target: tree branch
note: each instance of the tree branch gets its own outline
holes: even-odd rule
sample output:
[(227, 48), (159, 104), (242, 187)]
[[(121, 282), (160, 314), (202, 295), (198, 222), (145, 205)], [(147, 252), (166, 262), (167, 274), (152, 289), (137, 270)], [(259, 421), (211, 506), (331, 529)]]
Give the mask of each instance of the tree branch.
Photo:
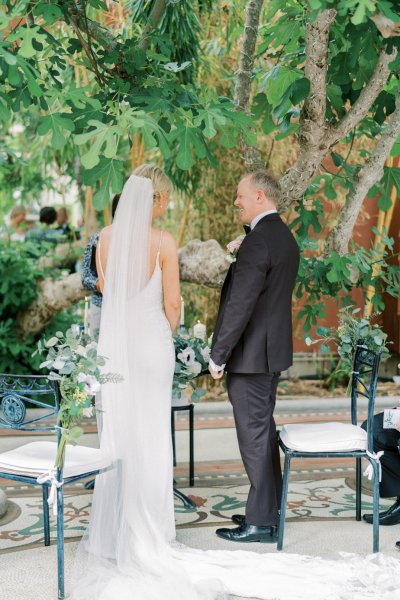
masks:
[(280, 182), (282, 193), (282, 199), (279, 210), (286, 210), (293, 201), (302, 196), (309, 185), (313, 176), (320, 165), (328, 149), (326, 142), (326, 137), (328, 126), (325, 116), (326, 110), (326, 86), (328, 55), (328, 45), (330, 28), (336, 17), (336, 9), (327, 9), (319, 12), (314, 22), (309, 21), (306, 30), (306, 52), (305, 75), (310, 82), (310, 93), (304, 103), (300, 117), (299, 139), (300, 151), (297, 161), (283, 176)]
[[(82, 287), (81, 274), (76, 273), (57, 280), (47, 279), (42, 282), (38, 296), (28, 309), (19, 315), (17, 320), (18, 330), (22, 338), (30, 334), (36, 335), (46, 327), (57, 313), (68, 308), (84, 298), (90, 293)], [(197, 240), (193, 240), (178, 250), (181, 281), (202, 285), (213, 288), (221, 288), (230, 264), (226, 259), (226, 254), (216, 240), (211, 240), (204, 242)], [(50, 266), (57, 263), (51, 257), (48, 262), (43, 262), (41, 266)]]
[[(240, 111), (249, 112), (249, 105), (251, 93), (251, 87), (253, 75), (254, 58), (260, 15), (264, 0), (249, 0), (246, 10), (246, 20), (244, 30), (243, 43), (240, 58), (239, 68), (237, 74), (234, 95), (234, 103), (237, 110)], [(265, 168), (265, 163), (259, 150), (247, 143), (243, 136), (241, 136), (241, 147), (246, 166), (250, 171), (254, 171)]]
[(331, 147), (335, 145), (364, 119), (377, 97), (384, 87), (390, 74), (389, 64), (397, 57), (397, 49), (393, 48), (393, 52), (389, 55), (384, 48), (381, 53), (371, 78), (361, 92), (359, 97), (347, 113), (336, 125), (329, 127), (326, 122), (321, 126), (313, 121), (301, 121), (299, 134), (300, 152), (296, 163), (285, 173), (280, 182), (282, 191), (282, 201), (279, 207), (280, 211), (286, 210), (291, 203), (303, 195), (310, 184), (312, 179)]
[(309, 121), (321, 128), (325, 128), (326, 100), (326, 89), (328, 48), (329, 34), (330, 28), (336, 17), (336, 11), (333, 9), (320, 12), (315, 21), (309, 23), (306, 32), (306, 44), (305, 48), (306, 58), (304, 73), (310, 84), (310, 91), (308, 96), (304, 103), (300, 118), (300, 122), (305, 129)]
[(362, 90), (357, 100), (342, 119), (330, 130), (330, 145), (335, 144), (348, 134), (353, 128), (357, 126), (366, 115), (384, 86), (390, 74), (389, 64), (397, 57), (397, 49), (393, 48), (392, 54), (388, 54), (385, 48), (381, 50), (378, 61), (369, 81)]
[(151, 32), (158, 27), (165, 9), (166, 5), (166, 0), (155, 0), (151, 13), (150, 13), (148, 22), (145, 27), (143, 31), (139, 45), (140, 48), (146, 52), (150, 46)]
[(61, 311), (66, 309), (85, 297), (89, 293), (81, 286), (81, 273), (75, 273), (62, 279), (56, 280), (47, 279), (42, 282), (40, 287), (40, 291), (34, 302), (22, 313), (18, 316), (17, 323), (18, 332), (23, 337), (30, 334), (34, 335), (39, 333), (47, 326), (54, 316)]
[(325, 247), (325, 254), (335, 251), (342, 255), (348, 251), (348, 245), (351, 238), (354, 226), (365, 198), (369, 190), (382, 178), (384, 165), (387, 158), (400, 132), (400, 87), (396, 97), (396, 107), (386, 124), (381, 136), (372, 153), (358, 173), (356, 177), (356, 182), (354, 188), (348, 193), (344, 207), (340, 214), (339, 221), (329, 235)]
[(85, 31), (91, 38), (95, 40), (107, 50), (111, 51), (115, 49), (117, 43), (112, 33), (107, 29), (95, 21), (88, 18), (87, 17), (84, 9), (73, 1), (73, 5), (68, 11), (70, 20), (75, 29), (81, 31)]

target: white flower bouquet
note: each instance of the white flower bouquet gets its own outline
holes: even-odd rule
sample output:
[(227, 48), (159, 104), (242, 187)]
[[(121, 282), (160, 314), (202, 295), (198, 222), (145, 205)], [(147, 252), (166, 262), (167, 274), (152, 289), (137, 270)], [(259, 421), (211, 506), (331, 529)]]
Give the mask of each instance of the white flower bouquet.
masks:
[(195, 387), (194, 379), (203, 373), (208, 372), (208, 367), (210, 356), (210, 346), (204, 341), (198, 338), (191, 337), (185, 334), (179, 334), (174, 336), (175, 354), (176, 358), (173, 382), (173, 399), (181, 399), (182, 391), (190, 385), (193, 390), (191, 396), (191, 400), (195, 402), (199, 400), (205, 393), (204, 389)]
[(56, 467), (61, 467), (63, 463), (64, 450), (67, 443), (75, 444), (79, 436), (83, 433), (83, 429), (79, 426), (83, 418), (92, 417), (95, 411), (94, 404), (94, 397), (100, 390), (101, 384), (109, 382), (116, 383), (122, 381), (122, 377), (114, 373), (100, 373), (100, 368), (105, 365), (105, 358), (97, 353), (97, 343), (87, 334), (80, 331), (79, 325), (74, 325), (64, 333), (58, 331), (55, 336), (47, 340), (39, 340), (36, 353), (42, 354), (47, 353), (45, 361), (41, 363), (40, 368), (49, 370), (48, 379), (59, 381), (59, 386), (61, 398), (57, 424), (62, 433), (60, 445), (56, 460)]

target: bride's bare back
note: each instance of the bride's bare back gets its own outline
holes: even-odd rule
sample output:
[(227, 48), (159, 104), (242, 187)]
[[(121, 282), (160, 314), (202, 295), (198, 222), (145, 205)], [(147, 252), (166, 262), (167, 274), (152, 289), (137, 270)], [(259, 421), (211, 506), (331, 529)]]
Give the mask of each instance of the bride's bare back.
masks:
[[(159, 265), (162, 271), (162, 278), (164, 305), (164, 310), (173, 332), (178, 325), (180, 310), (180, 296), (179, 267), (177, 250), (174, 238), (167, 232), (152, 228), (150, 242), (150, 267), (149, 278), (153, 273), (156, 266), (157, 253), (160, 247)], [(113, 229), (113, 225), (105, 227), (101, 232), (96, 254), (96, 267), (99, 278), (99, 289), (103, 293), (104, 281), (103, 273), (106, 273), (108, 253)]]

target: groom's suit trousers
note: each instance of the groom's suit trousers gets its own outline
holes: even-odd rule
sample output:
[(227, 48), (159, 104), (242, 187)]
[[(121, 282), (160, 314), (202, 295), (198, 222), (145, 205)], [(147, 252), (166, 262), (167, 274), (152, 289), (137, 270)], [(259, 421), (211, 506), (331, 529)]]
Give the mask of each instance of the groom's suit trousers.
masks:
[(282, 491), (282, 477), (276, 428), (273, 415), (276, 399), (276, 392), (280, 373), (268, 373), (250, 374), (234, 373), (228, 372), (227, 377), (227, 386), (229, 398), (232, 403), (240, 451), (247, 475), (250, 481), (250, 489), (246, 507), (246, 523), (252, 525), (277, 525)]

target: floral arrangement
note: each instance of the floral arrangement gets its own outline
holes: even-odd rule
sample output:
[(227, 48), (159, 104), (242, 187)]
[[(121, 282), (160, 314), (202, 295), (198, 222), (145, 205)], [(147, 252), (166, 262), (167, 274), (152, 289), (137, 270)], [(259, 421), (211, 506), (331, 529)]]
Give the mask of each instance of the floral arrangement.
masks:
[(384, 361), (389, 357), (387, 334), (383, 332), (379, 324), (371, 324), (371, 320), (380, 314), (375, 313), (368, 317), (362, 316), (360, 308), (345, 307), (339, 311), (339, 323), (337, 328), (317, 327), (316, 332), (321, 338), (313, 340), (308, 336), (305, 340), (306, 344), (310, 345), (322, 342), (321, 346), (321, 350), (329, 350), (328, 342), (332, 342), (336, 345), (340, 360), (335, 369), (328, 379), (328, 383), (333, 387), (336, 381), (349, 377), (352, 373), (354, 357), (357, 345), (369, 350), (381, 352), (381, 360)]
[(174, 336), (175, 354), (176, 359), (173, 383), (173, 399), (181, 399), (182, 391), (190, 385), (193, 390), (191, 396), (191, 400), (196, 402), (205, 394), (205, 390), (201, 388), (197, 388), (193, 380), (202, 373), (208, 371), (208, 367), (211, 349), (208, 343), (198, 338), (191, 337), (186, 334), (179, 334)]
[(238, 252), (243, 240), (245, 237), (245, 235), (240, 235), (232, 241), (227, 244), (227, 251), (226, 258), (228, 262), (232, 263), (236, 261)]
[(122, 381), (122, 377), (114, 373), (100, 373), (100, 368), (105, 365), (105, 358), (97, 353), (97, 342), (89, 335), (81, 331), (79, 325), (74, 325), (64, 333), (58, 331), (55, 336), (47, 340), (39, 340), (36, 353), (42, 354), (46, 353), (45, 361), (41, 363), (40, 367), (49, 371), (48, 379), (59, 382), (59, 386), (61, 398), (58, 416), (58, 425), (61, 429), (61, 440), (56, 460), (56, 467), (61, 467), (63, 463), (64, 450), (67, 443), (75, 444), (84, 430), (79, 426), (83, 418), (93, 416), (95, 411), (94, 404), (94, 397), (100, 390), (101, 384), (109, 382), (116, 383)]

